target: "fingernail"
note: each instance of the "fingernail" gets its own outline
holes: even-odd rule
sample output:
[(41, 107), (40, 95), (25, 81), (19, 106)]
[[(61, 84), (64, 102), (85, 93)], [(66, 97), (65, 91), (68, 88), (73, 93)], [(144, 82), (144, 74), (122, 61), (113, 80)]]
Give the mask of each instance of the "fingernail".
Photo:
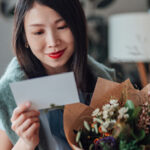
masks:
[(27, 102), (24, 104), (28, 107), (30, 107), (31, 106), (31, 102)]

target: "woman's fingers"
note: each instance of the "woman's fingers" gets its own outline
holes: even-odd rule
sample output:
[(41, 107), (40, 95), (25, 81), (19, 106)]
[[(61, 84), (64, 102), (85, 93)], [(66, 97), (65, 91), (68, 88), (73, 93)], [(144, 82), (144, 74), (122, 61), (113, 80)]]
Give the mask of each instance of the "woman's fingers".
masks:
[(23, 136), (26, 131), (27, 130), (33, 125), (31, 124), (38, 123), (39, 123), (39, 118), (37, 117), (32, 117), (34, 118), (29, 118), (23, 122), (23, 124), (16, 129), (16, 131), (17, 135), (22, 136)]
[(12, 121), (16, 120), (20, 114), (26, 111), (30, 108), (31, 104), (30, 102), (26, 102), (26, 103), (20, 105), (14, 110), (11, 120)]
[(29, 139), (30, 139), (37, 133), (38, 133), (40, 125), (40, 123), (38, 122), (36, 122), (32, 124), (24, 133), (24, 138)]
[(40, 114), (40, 112), (33, 110), (31, 111), (30, 111), (20, 114), (20, 116), (18, 116), (18, 118), (16, 120), (12, 121), (12, 126), (11, 126), (14, 131), (17, 127), (18, 127), (23, 124), (23, 122), (29, 118), (36, 117), (38, 117)]
[(31, 147), (35, 147), (35, 145), (38, 145), (39, 141), (39, 129), (40, 123), (39, 118), (40, 112), (36, 110), (30, 110), (31, 104), (30, 102), (27, 102), (17, 107), (14, 111), (11, 119), (12, 125), (12, 129), (27, 145), (31, 145)]

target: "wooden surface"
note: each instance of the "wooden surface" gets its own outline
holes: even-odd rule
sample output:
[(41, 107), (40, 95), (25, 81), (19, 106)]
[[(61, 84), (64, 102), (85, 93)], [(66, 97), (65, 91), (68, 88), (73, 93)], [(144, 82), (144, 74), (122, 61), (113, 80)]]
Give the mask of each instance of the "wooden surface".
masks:
[(144, 64), (145, 63), (139, 62), (138, 61), (137, 65), (139, 73), (142, 86), (143, 87), (145, 87), (148, 83), (146, 70)]

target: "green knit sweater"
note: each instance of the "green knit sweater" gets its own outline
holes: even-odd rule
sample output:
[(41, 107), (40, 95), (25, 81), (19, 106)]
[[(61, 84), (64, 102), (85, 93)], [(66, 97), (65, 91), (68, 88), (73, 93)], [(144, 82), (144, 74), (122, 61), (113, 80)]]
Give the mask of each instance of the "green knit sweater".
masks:
[[(12, 143), (14, 144), (17, 142), (18, 138), (18, 137), (11, 129), (11, 124), (10, 119), (12, 115), (13, 111), (16, 106), (16, 104), (10, 88), (9, 84), (13, 82), (19, 81), (27, 79), (23, 70), (22, 71), (16, 57), (14, 57), (8, 66), (5, 73), (4, 74), (1, 78), (0, 81), (0, 119), (1, 119), (6, 132)], [(115, 78), (115, 73), (114, 69), (110, 69), (105, 66), (104, 65), (97, 62), (92, 58), (89, 55), (88, 57), (88, 65), (92, 72), (96, 77), (99, 76), (110, 80), (114, 80)], [(39, 149), (41, 150), (45, 150), (47, 148), (44, 148), (44, 139), (40, 139)]]

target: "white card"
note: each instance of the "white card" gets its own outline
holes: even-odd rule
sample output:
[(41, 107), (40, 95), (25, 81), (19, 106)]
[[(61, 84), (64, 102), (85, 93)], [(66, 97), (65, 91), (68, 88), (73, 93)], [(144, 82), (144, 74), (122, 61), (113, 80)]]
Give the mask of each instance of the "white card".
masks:
[(54, 75), (43, 77), (32, 79), (16, 82), (10, 84), (11, 89), (15, 99), (17, 105), (21, 104), (27, 101), (30, 101), (32, 104), (32, 108), (39, 109), (44, 109), (49, 108), (51, 104), (54, 104), (59, 106), (74, 103), (79, 102), (79, 98), (77, 89), (73, 72), (68, 72), (70, 73), (66, 73)]

